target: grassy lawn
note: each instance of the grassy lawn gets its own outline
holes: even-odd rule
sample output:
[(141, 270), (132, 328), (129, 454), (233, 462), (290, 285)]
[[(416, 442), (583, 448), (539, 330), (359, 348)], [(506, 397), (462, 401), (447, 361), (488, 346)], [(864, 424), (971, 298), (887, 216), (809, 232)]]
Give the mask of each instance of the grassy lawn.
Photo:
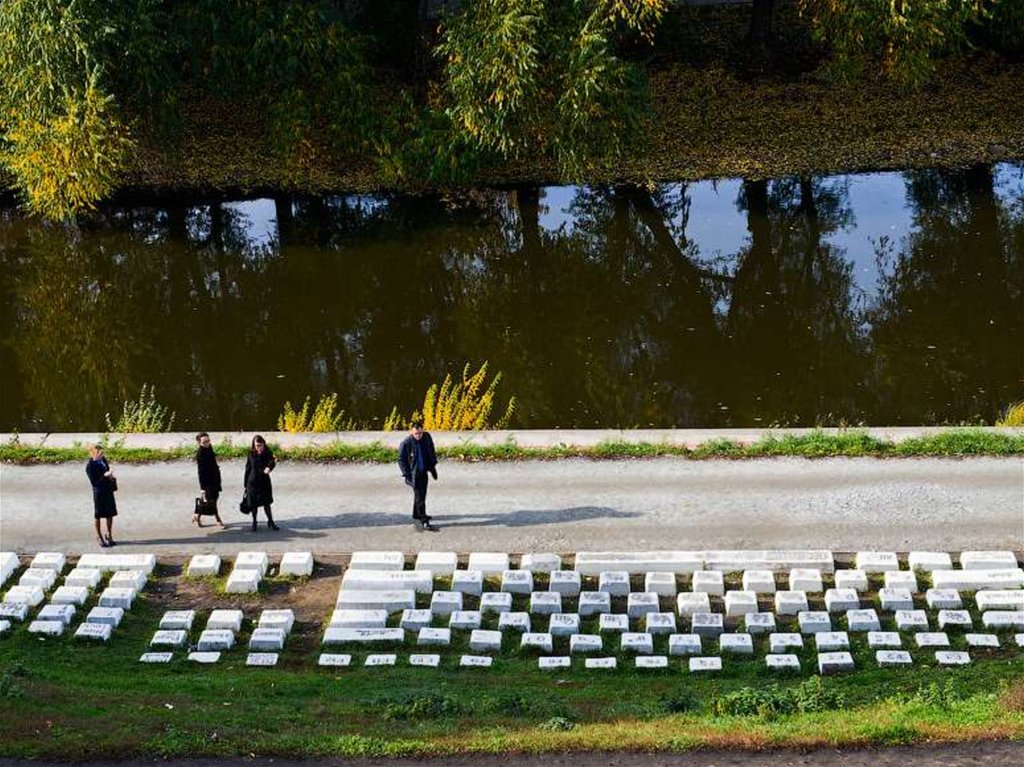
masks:
[[(791, 676), (771, 674), (763, 666), (767, 640), (757, 636), (753, 659), (725, 659), (723, 672), (701, 678), (687, 673), (682, 659), (671, 658), (669, 670), (640, 672), (621, 654), (617, 671), (584, 670), (578, 657), (571, 670), (541, 672), (534, 657), (518, 654), (516, 634), (506, 633), (505, 646), (491, 669), (457, 668), (469, 632), (453, 632), (453, 646), (441, 649), (441, 669), (409, 668), (408, 653), (439, 650), (409, 646), (398, 649), (399, 664), (392, 668), (362, 668), (366, 650), (354, 651), (352, 669), (317, 668), (319, 641), (335, 595), (340, 568), (319, 566), (312, 580), (296, 582), (270, 578), (259, 595), (224, 596), (223, 578), (185, 579), (180, 568), (162, 565), (107, 646), (81, 643), (70, 637), (39, 639), (20, 626), (0, 641), (0, 756), (66, 759), (213, 755), (378, 756), (603, 749), (680, 750), (706, 746), (748, 748), (779, 746), (845, 745), (1024, 737), (1024, 656), (1004, 634), (1000, 651), (971, 651), (975, 660), (968, 668), (936, 668), (931, 651), (916, 650), (906, 634), (903, 641), (916, 660), (911, 669), (878, 669), (862, 634), (851, 635), (858, 671), (844, 676), (816, 678), (812, 641), (799, 655), (805, 672)], [(183, 649), (169, 665), (138, 664), (164, 609), (201, 608), (190, 637), (194, 642), (206, 619), (205, 607), (243, 607), (247, 617), (237, 646), (213, 666), (185, 662)], [(246, 668), (245, 647), (259, 608), (296, 605), (296, 625), (276, 668)], [(656, 638), (655, 653), (666, 653), (667, 637)], [(567, 653), (567, 639), (556, 639), (555, 653)], [(951, 635), (954, 650), (964, 648), (963, 637)], [(606, 639), (606, 649), (615, 650), (619, 642)], [(713, 654), (714, 643), (705, 642), (705, 654)], [(583, 631), (597, 631), (586, 619)]]

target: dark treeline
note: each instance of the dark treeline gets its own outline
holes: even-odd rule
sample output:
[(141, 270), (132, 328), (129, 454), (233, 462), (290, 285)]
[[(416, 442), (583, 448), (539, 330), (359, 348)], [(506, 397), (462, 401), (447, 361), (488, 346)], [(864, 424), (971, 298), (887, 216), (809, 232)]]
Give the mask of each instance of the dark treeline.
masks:
[(183, 427), (268, 428), (286, 401), (334, 391), (350, 417), (379, 424), (393, 404), (411, 411), (429, 384), (469, 362), (487, 359), (519, 403), (514, 426), (681, 426), (992, 421), (1018, 394), (1024, 371), (1019, 342), (1024, 326), (1024, 195), (997, 196), (991, 167), (909, 172), (903, 175), (914, 226), (904, 242), (878, 241), (878, 289), (866, 295), (854, 283), (852, 260), (828, 238), (853, 218), (845, 177), (744, 181), (735, 206), (746, 218), (745, 245), (716, 259), (688, 236), (689, 199), (685, 187), (577, 187), (567, 223), (555, 229), (541, 225), (542, 201), (538, 188), (478, 191), (457, 197), (278, 197), (270, 241), (256, 241), (246, 218), (226, 204), (103, 207), (89, 226), (66, 228), (32, 222), (9, 211), (0, 223), (3, 394), (0, 429), (95, 429), (145, 382), (153, 383)]

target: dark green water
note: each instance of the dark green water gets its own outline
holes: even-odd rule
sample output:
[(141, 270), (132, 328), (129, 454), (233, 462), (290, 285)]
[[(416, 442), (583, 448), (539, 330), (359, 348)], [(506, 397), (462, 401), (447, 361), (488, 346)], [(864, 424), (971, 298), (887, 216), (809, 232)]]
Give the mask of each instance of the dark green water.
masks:
[(238, 201), (180, 200), (110, 205), (86, 228), (68, 229), (27, 220), (12, 208), (0, 209), (0, 430), (95, 430), (145, 383), (154, 383), (182, 429), (271, 429), (285, 401), (336, 391), (349, 416), (375, 424), (395, 405), (409, 413), (431, 383), (484, 359), (505, 375), (499, 390), (520, 400), (514, 427), (721, 426), (991, 422), (1008, 403), (1024, 397), (1024, 166), (1005, 164), (958, 170), (661, 185), (650, 191), (629, 187), (484, 189), (459, 197), (347, 196)]

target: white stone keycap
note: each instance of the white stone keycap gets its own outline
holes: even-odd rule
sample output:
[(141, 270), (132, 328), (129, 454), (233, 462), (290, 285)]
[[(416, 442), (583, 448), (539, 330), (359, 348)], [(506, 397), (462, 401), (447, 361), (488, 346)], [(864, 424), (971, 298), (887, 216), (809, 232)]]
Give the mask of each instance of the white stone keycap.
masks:
[(1006, 589), (1002, 590), (981, 590), (976, 592), (975, 597), (976, 605), (980, 611), (995, 610), (1024, 610), (1024, 590), (1015, 590)]
[(840, 589), (833, 588), (826, 590), (824, 598), (826, 609), (829, 613), (845, 612), (851, 610), (855, 610), (860, 608), (860, 601), (858, 593), (853, 589)]
[(235, 569), (228, 576), (225, 586), (225, 593), (254, 593), (258, 591), (261, 578), (260, 570), (254, 569)]
[(724, 630), (724, 619), (722, 614), (718, 613), (694, 613), (691, 617), (691, 632), (705, 638), (717, 638)]
[(520, 646), (522, 650), (531, 649), (549, 653), (552, 651), (553, 641), (552, 637), (549, 633), (543, 632), (525, 632), (521, 635)]
[(173, 652), (147, 652), (140, 655), (139, 662), (148, 664), (155, 663), (169, 663), (173, 658)]
[(849, 652), (843, 651), (837, 652), (826, 652), (818, 654), (818, 667), (820, 675), (826, 675), (840, 673), (854, 670), (855, 666), (852, 656)]
[(123, 608), (117, 607), (93, 607), (86, 617), (85, 622), (98, 623), (109, 625), (113, 628), (117, 627), (123, 618), (125, 612)]
[(11, 630), (12, 624), (10, 620), (0, 620), (0, 636), (1, 636)]
[(221, 655), (221, 651), (193, 651), (188, 654), (187, 659), (191, 662), (202, 664), (214, 664), (220, 661)]
[(449, 646), (451, 642), (451, 628), (437, 628), (425, 627), (420, 629), (417, 634), (417, 645), (422, 646)]
[(501, 652), (502, 636), (501, 631), (486, 630), (476, 629), (471, 632), (469, 640), (469, 649), (474, 652)]
[(482, 615), (480, 611), (464, 611), (453, 612), (450, 617), (448, 624), (450, 628), (457, 630), (472, 630), (480, 628), (482, 620)]
[(867, 591), (869, 585), (867, 573), (854, 569), (846, 569), (842, 570), (837, 570), (834, 575), (835, 587), (839, 589), (853, 589), (859, 593), (863, 593)]
[(589, 657), (584, 659), (585, 669), (592, 669), (609, 670), (617, 668), (617, 659), (614, 657), (591, 658)]
[(456, 571), (458, 563), (458, 556), (456, 552), (446, 552), (422, 551), (417, 554), (415, 562), (415, 569), (429, 571), (435, 576), (451, 575)]
[(883, 588), (878, 591), (879, 602), (882, 610), (887, 611), (891, 611), (910, 610), (914, 608), (914, 602), (910, 590), (899, 588)]
[(742, 578), (742, 590), (747, 592), (760, 593), (775, 593), (776, 589), (776, 585), (773, 572), (769, 570), (744, 570)]
[(758, 611), (757, 594), (752, 591), (727, 591), (725, 595), (725, 613), (727, 617), (734, 617)]
[(157, 630), (154, 634), (150, 642), (151, 647), (169, 646), (170, 647), (184, 647), (187, 643), (187, 632), (184, 630)]
[(666, 656), (655, 656), (639, 656), (634, 659), (634, 667), (638, 669), (663, 669), (668, 667), (668, 660)]
[(557, 554), (549, 552), (539, 552), (537, 553), (526, 553), (522, 555), (519, 565), (519, 569), (534, 572), (549, 572), (560, 571), (562, 567), (562, 562), (561, 557)]
[(772, 654), (785, 653), (792, 648), (802, 649), (804, 645), (803, 635), (796, 633), (774, 633), (769, 636), (769, 652)]
[(504, 612), (499, 615), (498, 628), (502, 631), (509, 630), (523, 632), (531, 631), (531, 622), (529, 614), (525, 612)]
[(489, 656), (477, 656), (464, 654), (460, 656), (459, 667), (491, 667), (493, 663), (493, 658)]
[(66, 627), (65, 622), (58, 620), (34, 620), (29, 625), (27, 630), (31, 633), (35, 633), (50, 636), (58, 636), (62, 635)]
[(776, 629), (776, 623), (775, 614), (768, 612), (761, 612), (757, 613), (751, 613), (744, 616), (744, 628), (747, 634), (761, 634), (774, 632)]
[(433, 615), (442, 616), (449, 616), (454, 612), (463, 610), (463, 593), (454, 591), (434, 591), (431, 597), (430, 610)]
[(246, 658), (246, 666), (269, 667), (276, 666), (278, 659), (278, 653), (274, 652), (249, 652)]
[(945, 552), (927, 552), (915, 551), (908, 554), (908, 565), (910, 570), (929, 573), (938, 570), (949, 570), (953, 567), (951, 558), (949, 554)]
[(847, 628), (849, 632), (858, 632), (881, 631), (881, 625), (879, 617), (877, 613), (874, 609), (854, 609), (846, 612)]
[(201, 652), (214, 652), (227, 650), (233, 647), (235, 643), (234, 632), (224, 629), (206, 629), (200, 635), (197, 645), (197, 650)]
[(191, 557), (187, 570), (187, 577), (217, 576), (220, 572), (221, 562), (219, 555), (213, 554), (198, 554)]
[(1016, 556), (1012, 551), (962, 551), (959, 557), (961, 569), (966, 571), (989, 570), (1006, 570), (1019, 567)]
[(57, 605), (83, 605), (89, 596), (89, 589), (83, 586), (77, 587), (64, 585), (57, 588), (50, 597), (50, 603)]
[(395, 666), (397, 661), (397, 656), (394, 654), (369, 654), (364, 661), (364, 667), (376, 667)]
[(283, 629), (279, 628), (255, 628), (252, 633), (249, 642), (249, 648), (251, 651), (264, 652), (275, 652), (283, 649), (285, 641), (285, 633)]
[(1008, 611), (990, 610), (982, 613), (982, 623), (985, 628), (1000, 630), (1024, 630), (1024, 611)]
[(876, 662), (880, 667), (888, 667), (907, 666), (912, 665), (913, 661), (909, 652), (900, 650), (877, 650), (875, 654)]
[(675, 574), (666, 572), (650, 572), (645, 575), (644, 582), (644, 592), (657, 594), (659, 596), (672, 597), (676, 596), (678, 590), (676, 582), (676, 578)]
[(603, 648), (603, 640), (599, 635), (591, 634), (573, 634), (570, 638), (570, 655), (601, 652)]
[[(430, 627), (433, 617), (433, 613), (428, 609), (408, 609), (403, 611), (400, 620), (400, 627), (407, 631), (416, 632), (423, 628)], [(382, 619), (372, 627), (384, 627), (386, 623), (386, 613), (383, 611), (375, 611), (382, 615)]]
[(829, 612), (819, 611), (803, 611), (798, 614), (798, 623), (801, 633), (807, 635), (831, 631), (832, 627), (831, 618)]
[(722, 659), (719, 657), (694, 657), (688, 659), (688, 670), (692, 673), (716, 672), (722, 670)]
[(578, 552), (575, 557), (575, 569), (583, 575), (598, 575), (605, 571), (622, 571), (639, 574), (653, 572), (691, 573), (704, 568), (702, 552), (664, 551), (646, 551), (644, 552)]
[(49, 569), (40, 569), (30, 568), (25, 570), (19, 578), (18, 585), (25, 587), (38, 587), (45, 591), (49, 590), (55, 583), (58, 575), (56, 571)]
[(817, 569), (798, 568), (790, 571), (788, 582), (788, 588), (792, 591), (800, 591), (808, 593), (821, 593), (824, 589), (821, 571)]
[(63, 553), (57, 552), (38, 552), (30, 564), (30, 569), (48, 569), (54, 571), (59, 574), (64, 568), (66, 563), (66, 557)]
[(538, 659), (538, 668), (542, 670), (556, 670), (571, 667), (571, 660), (569, 656), (554, 656), (552, 657), (542, 657)]
[(234, 570), (257, 570), (261, 576), (265, 576), (269, 565), (269, 557), (266, 552), (258, 551), (245, 551), (237, 553), (233, 567)]
[(337, 609), (362, 610), (383, 610), (389, 613), (401, 612), (407, 609), (412, 609), (416, 607), (416, 591), (409, 590), (381, 591), (347, 590), (340, 591), (336, 604)]
[(683, 655), (689, 656), (694, 655), (699, 655), (702, 651), (702, 641), (700, 636), (695, 634), (672, 634), (669, 638), (668, 649), (669, 647), (669, 654), (674, 656)]
[(354, 629), (350, 628), (329, 628), (325, 631), (322, 643), (326, 645), (347, 644), (402, 643), (405, 639), (405, 631), (397, 627), (392, 628), (386, 627), (382, 628)]
[(629, 630), (629, 624), (628, 615), (621, 613), (602, 613), (599, 617), (599, 632), (604, 633), (621, 633)]
[(680, 617), (691, 616), (695, 613), (699, 612), (704, 613), (711, 613), (710, 595), (706, 592), (680, 592), (676, 597), (677, 612)]
[(352, 658), (351, 654), (322, 653), (318, 658), (318, 666), (335, 667), (346, 667), (350, 666)]
[(801, 667), (798, 656), (791, 654), (769, 654), (764, 657), (766, 666), (769, 670), (787, 671), (799, 671)]
[(606, 592), (585, 591), (580, 593), (578, 604), (578, 612), (581, 616), (586, 617), (594, 615), (599, 615), (611, 612), (611, 596)]
[(70, 587), (84, 587), (91, 590), (97, 586), (101, 579), (103, 574), (100, 570), (93, 568), (88, 568), (76, 567), (64, 578), (64, 585)]
[(936, 662), (940, 665), (966, 665), (970, 663), (970, 657), (968, 652), (956, 651), (936, 651), (935, 656)]
[(782, 573), (794, 568), (815, 568), (828, 573), (834, 571), (834, 557), (831, 551), (823, 550), (787, 550), (710, 550), (698, 553), (703, 560), (705, 569), (727, 572), (738, 572), (748, 569), (770, 570), (777, 573)]
[(629, 652), (637, 654), (653, 654), (653, 638), (649, 633), (639, 632), (623, 632), (620, 641), (620, 648), (622, 652)]
[(559, 593), (566, 597), (575, 597), (579, 595), (582, 587), (580, 573), (570, 570), (554, 570), (550, 573), (548, 590)]
[(934, 588), (952, 589), (966, 591), (973, 591), (989, 589), (1019, 589), (1024, 588), (1024, 571), (1019, 568), (1011, 569), (975, 570), (961, 570), (937, 571), (932, 573), (932, 580)]
[(548, 631), (551, 635), (559, 637), (568, 636), (579, 633), (580, 629), (580, 616), (575, 613), (555, 613), (550, 616)]
[(50, 604), (43, 607), (36, 616), (37, 620), (57, 620), (63, 622), (67, 627), (74, 618), (76, 611), (74, 604)]
[(287, 552), (282, 555), (279, 567), (279, 575), (286, 576), (307, 577), (312, 575), (314, 563), (312, 552)]
[(753, 655), (753, 642), (750, 634), (742, 633), (724, 633), (719, 636), (719, 645), (720, 653), (724, 654), (749, 655)]
[(924, 631), (928, 631), (929, 625), (926, 611), (922, 610), (897, 610), (894, 615), (896, 626), (899, 631), (909, 631), (913, 632)]
[(144, 572), (135, 570), (125, 570), (114, 572), (111, 576), (108, 586), (114, 588), (129, 588), (133, 589), (137, 592), (141, 590), (145, 587), (148, 575)]
[(807, 595), (805, 591), (797, 591), (785, 590), (776, 592), (774, 597), (775, 605), (775, 611), (778, 615), (783, 616), (798, 615), (799, 613), (808, 611), (809, 607)]
[(922, 631), (915, 633), (914, 638), (916, 645), (920, 648), (945, 647), (949, 647), (949, 637), (943, 632), (932, 632)]
[(883, 573), (889, 571), (899, 570), (899, 562), (896, 554), (892, 552), (859, 552), (856, 554), (855, 565), (856, 569), (869, 574)]
[(643, 618), (644, 630), (648, 633), (655, 635), (671, 634), (677, 630), (676, 618), (674, 614), (669, 612), (659, 612), (657, 613), (647, 613)]
[(20, 565), (20, 562), (16, 553), (10, 551), (0, 552), (0, 586), (7, 582)]
[(436, 654), (409, 654), (409, 665), (433, 668), (439, 667), (440, 663), (440, 655)]
[[(946, 609), (959, 610), (962, 606), (962, 600), (958, 591), (950, 589), (927, 589), (925, 597), (928, 609)], [(1024, 596), (1024, 591), (1020, 593)]]
[(341, 586), (341, 592), (352, 591), (379, 591), (388, 592), (402, 590), (411, 590), (419, 594), (430, 594), (433, 590), (433, 576), (431, 572), (426, 570), (421, 571), (417, 570), (399, 571), (348, 569), (343, 576)]
[(1017, 646), (1024, 648), (1024, 633), (1017, 633), (1014, 637), (1014, 641)]
[(481, 595), (479, 607), (480, 611), (485, 615), (491, 613), (499, 614), (505, 612), (512, 611), (513, 601), (512, 593), (504, 592), (488, 592)]
[(976, 648), (999, 648), (1000, 644), (997, 634), (987, 634), (969, 633), (963, 636), (969, 647)]
[(404, 554), (400, 551), (357, 551), (352, 554), (349, 565), (349, 569), (389, 571), (400, 571), (404, 569), (405, 559)]
[(152, 554), (100, 554), (82, 554), (77, 563), (77, 567), (99, 569), (104, 572), (108, 572), (120, 570), (141, 570), (150, 575), (156, 566), (156, 557)]
[(258, 628), (265, 629), (281, 629), (286, 636), (291, 633), (294, 623), (294, 612), (290, 609), (273, 609), (262, 611), (257, 624)]
[(106, 642), (112, 637), (113, 626), (107, 624), (85, 622), (79, 625), (74, 635), (76, 639), (83, 639)]
[(919, 584), (917, 578), (916, 573), (912, 571), (889, 571), (884, 574), (884, 588), (890, 588), (905, 589), (912, 593), (919, 593)]
[(654, 593), (638, 592), (628, 593), (627, 602), (627, 615), (632, 619), (637, 619), (650, 612), (658, 612), (660, 609), (658, 595)]
[(830, 652), (844, 650), (848, 650), (850, 646), (848, 632), (818, 632), (814, 635), (816, 648), (819, 653), (824, 652)]
[(467, 570), (481, 572), (485, 577), (490, 576), (499, 576), (505, 571), (510, 569), (509, 557), (507, 553), (499, 552), (473, 552), (469, 554)]
[(868, 632), (867, 636), (868, 646), (873, 649), (884, 648), (900, 648), (902, 644), (899, 632), (881, 631), (877, 632)]
[(24, 621), (28, 614), (30, 608), (28, 604), (24, 603), (0, 603), (0, 618), (10, 621), (15, 621), (19, 622)]
[(973, 620), (968, 610), (939, 610), (937, 616), (938, 629), (943, 630), (949, 628), (968, 629), (973, 627)]
[(529, 611), (532, 614), (550, 614), (562, 612), (561, 594), (554, 592), (532, 592), (530, 596)]
[(99, 601), (99, 605), (103, 607), (118, 607), (126, 610), (130, 609), (136, 595), (136, 590), (132, 588), (114, 588), (108, 587), (100, 594)]
[[(388, 612), (382, 609), (367, 610), (363, 609), (335, 609), (332, 614), (329, 625), (333, 628), (384, 628), (387, 622)], [(419, 613), (425, 612), (429, 614), (430, 611), (404, 610), (403, 616), (410, 612)], [(404, 625), (403, 628), (410, 628)]]
[(475, 570), (457, 570), (452, 576), (451, 590), (475, 596), (480, 596), (483, 592), (483, 573)]
[(714, 596), (724, 596), (725, 589), (724, 584), (724, 574), (720, 571), (698, 571), (693, 573), (691, 588), (693, 593), (704, 593)]
[(216, 609), (211, 612), (206, 624), (206, 629), (217, 630), (228, 630), (232, 632), (236, 632), (240, 631), (243, 618), (243, 614), (242, 610), (232, 609)]
[(624, 570), (619, 571), (604, 571), (599, 574), (598, 587), (598, 591), (606, 593), (612, 596), (627, 596), (630, 592), (630, 582), (629, 573)]
[(501, 591), (510, 594), (530, 594), (534, 589), (534, 584), (533, 573), (528, 570), (505, 570), (501, 576)]

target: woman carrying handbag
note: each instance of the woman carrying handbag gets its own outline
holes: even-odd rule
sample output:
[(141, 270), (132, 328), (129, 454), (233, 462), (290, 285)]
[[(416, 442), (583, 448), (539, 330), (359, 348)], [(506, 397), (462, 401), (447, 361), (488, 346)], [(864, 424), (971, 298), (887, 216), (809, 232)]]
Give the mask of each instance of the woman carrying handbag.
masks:
[(274, 521), (271, 510), (273, 499), (272, 485), (270, 475), (276, 464), (274, 456), (261, 435), (257, 435), (253, 438), (250, 452), (245, 466), (244, 483), (245, 493), (242, 503), (242, 508), (247, 509), (252, 515), (252, 530), (257, 531), (257, 515), (260, 505), (264, 508), (269, 529), (275, 531), (279, 529)]
[(192, 520), (197, 527), (203, 527), (201, 516), (213, 516), (221, 529), (226, 527), (219, 515), (217, 501), (222, 490), (221, 473), (208, 433), (203, 432), (196, 436), (197, 446), (196, 457), (200, 494), (195, 500), (194, 510)]

